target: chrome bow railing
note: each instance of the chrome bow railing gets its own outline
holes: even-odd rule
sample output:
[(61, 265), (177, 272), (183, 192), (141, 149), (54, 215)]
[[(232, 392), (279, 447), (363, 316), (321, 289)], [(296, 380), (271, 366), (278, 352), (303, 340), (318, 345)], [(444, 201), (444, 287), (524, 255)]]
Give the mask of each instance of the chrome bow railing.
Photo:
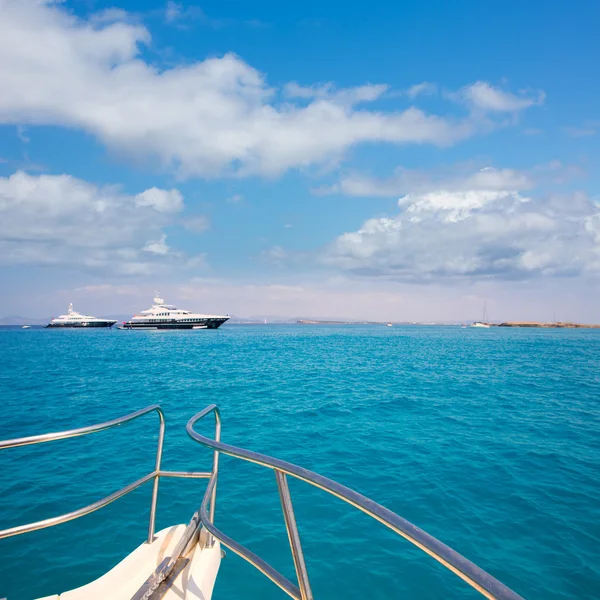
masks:
[[(256, 567), (295, 600), (309, 600), (313, 598), (287, 480), (288, 475), (306, 482), (335, 496), (379, 521), (431, 556), (461, 578), (487, 598), (501, 600), (523, 600), (520, 596), (471, 562), (438, 540), (396, 514), (366, 497), (332, 480), (285, 461), (220, 442), (221, 424), (220, 414), (216, 405), (210, 405), (190, 419), (185, 429), (192, 439), (213, 450), (213, 467), (211, 472), (161, 471), (161, 463), (165, 426), (164, 414), (157, 404), (146, 408), (116, 419), (95, 425), (66, 431), (1, 441), (0, 450), (82, 436), (116, 427), (154, 411), (159, 414), (160, 426), (154, 471), (92, 504), (68, 513), (40, 521), (0, 530), (1, 539), (53, 526), (87, 515), (113, 502), (149, 481), (153, 481), (153, 486), (148, 533), (148, 544), (154, 539), (154, 533), (159, 483), (160, 477), (193, 478), (207, 478), (209, 482), (201, 504), (199, 520), (208, 533), (207, 544), (212, 545), (214, 538)], [(216, 528), (214, 523), (219, 460), (220, 453), (239, 458), (274, 470), (298, 581), (297, 586), (258, 556)], [(179, 556), (183, 556), (197, 532), (198, 518), (195, 514), (180, 542), (183, 550), (173, 553), (149, 580), (140, 597), (149, 597), (157, 584), (168, 576)], [(210, 439), (196, 432), (193, 428), (196, 422), (210, 413), (215, 414), (215, 439)]]
[[(328, 478), (285, 461), (220, 442), (221, 421), (218, 407), (213, 404), (198, 413), (187, 422), (186, 431), (192, 439), (213, 450), (213, 470), (200, 509), (200, 520), (210, 535), (208, 543), (212, 543), (212, 536), (258, 569), (295, 600), (309, 600), (313, 598), (287, 481), (288, 475), (306, 482), (335, 496), (377, 520), (431, 556), (487, 598), (501, 600), (523, 600), (520, 596), (466, 558), (416, 526), (361, 494)], [(274, 470), (299, 586), (297, 586), (258, 556), (216, 528), (214, 522), (219, 453), (242, 459)], [(195, 423), (210, 413), (215, 415), (215, 439), (208, 438), (194, 431)]]
[(61, 524), (84, 516), (102, 508), (150, 481), (153, 481), (153, 487), (150, 511), (147, 542), (151, 543), (154, 537), (159, 481), (161, 477), (196, 478), (210, 478), (211, 472), (161, 471), (161, 464), (165, 427), (165, 421), (163, 412), (159, 405), (152, 405), (128, 415), (106, 422), (76, 429), (15, 439), (0, 441), (0, 450), (15, 447), (31, 445), (87, 435), (113, 428), (134, 420), (151, 412), (158, 412), (160, 426), (156, 454), (155, 467), (153, 471), (115, 492), (91, 504), (71, 512), (47, 519), (6, 529), (0, 531), (0, 539), (5, 538)]

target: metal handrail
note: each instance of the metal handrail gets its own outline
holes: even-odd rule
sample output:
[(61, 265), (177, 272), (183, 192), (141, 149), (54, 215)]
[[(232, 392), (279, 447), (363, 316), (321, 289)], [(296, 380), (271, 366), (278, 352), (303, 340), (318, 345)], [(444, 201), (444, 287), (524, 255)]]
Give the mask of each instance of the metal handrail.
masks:
[(163, 412), (159, 405), (152, 405), (145, 408), (118, 418), (98, 424), (75, 429), (52, 433), (0, 441), (0, 450), (10, 448), (30, 445), (83, 436), (113, 428), (133, 420), (154, 411), (158, 413), (160, 425), (155, 464), (154, 470), (143, 477), (107, 496), (91, 504), (71, 512), (47, 519), (6, 529), (0, 531), (0, 539), (6, 538), (17, 535), (53, 526), (79, 518), (102, 508), (134, 490), (152, 479), (153, 487), (148, 530), (148, 544), (153, 541), (154, 535), (159, 481), (160, 477), (195, 478), (207, 478), (211, 477), (211, 472), (195, 472), (161, 471), (161, 464), (165, 427), (165, 421)]
[[(221, 442), (220, 437), (221, 418), (218, 407), (212, 404), (193, 416), (186, 425), (186, 431), (192, 439), (213, 450), (213, 471), (200, 510), (200, 514), (203, 525), (212, 536), (260, 570), (289, 595), (297, 600), (310, 600), (312, 596), (286, 480), (286, 475), (302, 480), (335, 496), (377, 520), (431, 556), (487, 598), (493, 600), (524, 600), (520, 596), (489, 574), (455, 551), (432, 536), (388, 509), (359, 493), (328, 478), (288, 462)], [(219, 452), (275, 470), (283, 511), (300, 589), (262, 559), (215, 527), (214, 518)], [(195, 423), (210, 413), (215, 415), (217, 435), (214, 440), (197, 433), (194, 429)]]

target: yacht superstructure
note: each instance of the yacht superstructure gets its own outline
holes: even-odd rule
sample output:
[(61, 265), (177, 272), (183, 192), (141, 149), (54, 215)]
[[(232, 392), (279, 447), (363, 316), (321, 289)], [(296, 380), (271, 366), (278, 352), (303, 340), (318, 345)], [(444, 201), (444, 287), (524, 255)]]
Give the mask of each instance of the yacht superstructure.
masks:
[(216, 315), (193, 313), (187, 310), (179, 309), (175, 305), (166, 304), (164, 300), (157, 294), (154, 299), (154, 303), (150, 309), (143, 310), (140, 314), (136, 314), (128, 321), (123, 323), (120, 329), (216, 329), (230, 318), (228, 315)]
[(88, 315), (84, 315), (74, 311), (72, 303), (70, 303), (66, 314), (53, 319), (44, 327), (49, 328), (95, 328), (100, 327), (109, 328), (117, 322), (116, 320), (110, 320), (102, 319)]

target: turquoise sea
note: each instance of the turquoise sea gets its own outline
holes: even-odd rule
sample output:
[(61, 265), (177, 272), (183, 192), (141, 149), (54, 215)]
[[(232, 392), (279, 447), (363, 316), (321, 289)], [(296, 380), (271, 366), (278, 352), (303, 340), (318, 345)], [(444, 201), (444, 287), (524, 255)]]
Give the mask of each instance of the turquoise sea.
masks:
[[(0, 329), (0, 439), (77, 427), (114, 418), (153, 403), (160, 403), (168, 419), (163, 468), (210, 470), (211, 453), (187, 438), (183, 426), (194, 413), (213, 401), (221, 407), (225, 442), (280, 457), (335, 479), (373, 498), (447, 543), (525, 597), (549, 600), (600, 598), (600, 331), (495, 329), (484, 330), (420, 326), (225, 326), (216, 331), (168, 332), (100, 330), (72, 331)], [(480, 597), (452, 574), (375, 521), (322, 492), (292, 479), (290, 485), (315, 597), (322, 600), (370, 598), (452, 599)], [(159, 419), (151, 415), (123, 427), (86, 437), (0, 452), (0, 529), (74, 510), (113, 491), (152, 470)], [(0, 541), (0, 598), (26, 600), (76, 587), (99, 576), (145, 539), (151, 489), (147, 486), (93, 514), (61, 526)], [(273, 472), (226, 456), (221, 458), (216, 525), (293, 578), (293, 569)], [(229, 551), (215, 587), (214, 600), (273, 599), (286, 597), (277, 587)], [(189, 519), (201, 500), (206, 480), (162, 480), (156, 529)]]

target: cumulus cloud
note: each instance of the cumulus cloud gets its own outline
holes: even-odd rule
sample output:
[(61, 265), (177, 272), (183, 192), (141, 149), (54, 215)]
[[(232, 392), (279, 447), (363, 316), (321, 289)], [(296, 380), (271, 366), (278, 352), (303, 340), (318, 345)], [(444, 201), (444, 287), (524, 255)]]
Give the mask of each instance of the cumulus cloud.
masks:
[(339, 181), (332, 185), (325, 185), (313, 190), (316, 195), (340, 194), (348, 196), (371, 197), (393, 197), (415, 192), (422, 193), (439, 191), (502, 190), (517, 191), (528, 190), (541, 185), (550, 184), (561, 184), (583, 175), (583, 169), (574, 165), (565, 165), (556, 160), (549, 163), (522, 170), (507, 168), (498, 169), (490, 166), (476, 169), (470, 164), (459, 165), (435, 170), (425, 170), (397, 168), (392, 176), (387, 178), (378, 178), (357, 172), (351, 172), (341, 177)]
[(324, 263), (364, 276), (383, 277), (406, 281), (420, 281), (465, 278), (477, 281), (485, 279), (515, 279), (542, 276), (560, 276), (586, 274), (600, 275), (600, 207), (581, 193), (532, 199), (515, 190), (479, 188), (407, 194), (398, 201), (400, 213), (393, 217), (368, 219), (358, 231), (345, 233), (336, 239), (321, 258)]
[(135, 196), (135, 202), (140, 206), (150, 206), (161, 212), (176, 212), (182, 210), (183, 206), (183, 198), (180, 192), (176, 189), (164, 190), (153, 187)]
[(398, 201), (398, 205), (405, 208), (411, 222), (416, 223), (432, 217), (443, 223), (457, 222), (469, 218), (475, 210), (482, 209), (488, 205), (509, 199), (515, 202), (528, 202), (527, 198), (523, 198), (517, 193), (504, 190), (472, 190), (449, 192), (445, 190), (434, 192), (422, 194), (409, 194), (403, 197)]
[(192, 5), (186, 6), (183, 4), (172, 0), (168, 0), (164, 10), (164, 19), (166, 24), (175, 26), (180, 29), (188, 29), (190, 21), (199, 21), (207, 25), (214, 27), (219, 27), (222, 23), (218, 20), (208, 18), (207, 16), (199, 6)]
[(168, 254), (170, 250), (169, 246), (166, 243), (166, 234), (164, 234), (157, 240), (148, 242), (144, 247), (144, 251), (163, 256)]
[(407, 96), (411, 98), (415, 98), (420, 95), (432, 95), (437, 93), (437, 85), (429, 82), (421, 82), (423, 83), (413, 85), (405, 92)]
[(509, 92), (494, 87), (486, 81), (478, 81), (474, 83), (466, 86), (454, 94), (450, 96), (468, 105), (474, 110), (485, 112), (517, 112), (533, 106), (543, 104), (545, 97), (544, 92), (538, 91), (533, 94), (529, 93), (523, 93), (518, 96)]
[(289, 257), (288, 253), (285, 249), (278, 245), (275, 245), (261, 252), (261, 259), (266, 262), (276, 265), (280, 265), (284, 263)]
[(152, 272), (169, 253), (163, 228), (172, 222), (172, 212), (183, 208), (183, 200), (177, 190), (163, 190), (152, 188), (136, 195), (126, 195), (114, 186), (99, 187), (68, 175), (32, 175), (19, 171), (9, 177), (0, 179), (0, 264), (32, 264), (116, 271), (120, 273), (141, 274)]
[(339, 182), (331, 186), (324, 186), (315, 190), (318, 195), (337, 194), (352, 196), (392, 197), (411, 192), (426, 192), (440, 190), (520, 190), (532, 188), (534, 179), (531, 174), (526, 172), (512, 169), (497, 169), (490, 167), (485, 167), (476, 171), (464, 172), (464, 169), (455, 168), (450, 172), (446, 170), (441, 170), (437, 172), (398, 168), (392, 177), (385, 179), (374, 178), (358, 173), (352, 173), (341, 178)]
[(183, 8), (181, 4), (173, 1), (174, 0), (168, 0), (165, 9), (165, 19), (167, 23), (171, 23), (180, 19), (183, 11)]
[[(0, 27), (0, 123), (27, 125), (57, 125), (81, 129), (95, 136), (108, 147), (125, 154), (159, 159), (164, 168), (175, 169), (181, 177), (229, 174), (277, 176), (287, 169), (334, 163), (353, 145), (366, 142), (406, 143), (450, 145), (485, 129), (471, 114), (459, 120), (428, 114), (414, 107), (403, 111), (389, 112), (359, 108), (355, 104), (376, 100), (388, 88), (384, 85), (367, 85), (345, 90), (287, 85), (287, 101), (279, 101), (277, 91), (268, 86), (262, 74), (233, 54), (162, 70), (144, 59), (141, 52), (151, 39), (148, 30), (116, 11), (110, 20), (79, 20), (59, 4), (24, 0), (17, 2), (1, 0), (2, 16)], [(493, 110), (517, 110), (535, 102), (495, 90), (481, 81), (461, 93), (469, 103)], [(179, 4), (171, 3), (171, 18), (176, 18)], [(293, 102), (300, 95), (301, 103)]]
[(325, 99), (335, 104), (351, 106), (365, 102), (371, 102), (377, 100), (388, 90), (389, 86), (382, 84), (371, 84), (350, 88), (337, 90), (334, 85), (330, 83), (314, 86), (302, 86), (293, 81), (284, 86), (284, 95), (290, 98), (315, 99), (313, 98)]
[(186, 261), (184, 265), (186, 269), (205, 269), (208, 265), (206, 252), (189, 257)]
[(31, 138), (27, 137), (27, 136), (25, 132), (25, 128), (20, 125), (17, 125), (17, 135), (20, 140), (25, 144), (29, 143)]

